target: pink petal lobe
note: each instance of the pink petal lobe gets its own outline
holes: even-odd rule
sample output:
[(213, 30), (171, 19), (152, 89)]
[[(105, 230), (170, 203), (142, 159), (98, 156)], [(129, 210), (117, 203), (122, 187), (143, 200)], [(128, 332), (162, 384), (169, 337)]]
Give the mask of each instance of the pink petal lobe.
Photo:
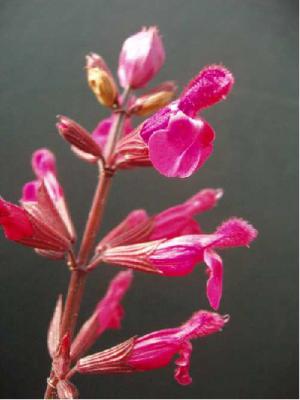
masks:
[(159, 130), (152, 134), (149, 140), (149, 156), (155, 168), (162, 174), (169, 177), (177, 177), (184, 178), (193, 174), (206, 160), (210, 155), (212, 151), (212, 142), (214, 138), (214, 133), (211, 127), (205, 122), (201, 120), (194, 120), (186, 116), (179, 111), (175, 116), (171, 117), (167, 129), (163, 130)]
[(192, 351), (192, 344), (188, 341), (187, 341), (182, 344), (182, 346), (179, 351), (179, 358), (175, 361), (175, 365), (177, 366), (175, 370), (174, 377), (179, 384), (184, 385), (188, 385), (192, 383), (192, 379), (189, 374), (190, 363), (190, 359)]
[(217, 253), (210, 249), (206, 249), (204, 252), (204, 261), (208, 268), (209, 277), (207, 283), (207, 296), (211, 307), (216, 310), (219, 308), (220, 302), (222, 296), (223, 276), (223, 263), (221, 257)]
[(49, 150), (45, 148), (42, 148), (35, 151), (32, 156), (32, 166), (33, 170), (38, 178), (42, 178), (49, 172), (50, 172), (55, 175), (56, 175), (56, 160), (54, 154)]

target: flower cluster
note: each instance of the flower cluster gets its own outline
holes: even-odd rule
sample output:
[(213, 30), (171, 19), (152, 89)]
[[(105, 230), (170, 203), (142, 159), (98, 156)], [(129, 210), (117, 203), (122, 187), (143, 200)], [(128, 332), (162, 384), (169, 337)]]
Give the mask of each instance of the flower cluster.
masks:
[[(164, 82), (138, 96), (133, 94), (133, 90), (145, 88), (156, 75), (165, 61), (165, 50), (157, 27), (144, 28), (124, 42), (119, 59), (118, 75), (120, 86), (125, 89), (121, 94), (112, 72), (102, 57), (94, 52), (86, 56), (86, 72), (88, 84), (99, 103), (111, 110), (111, 115), (100, 121), (91, 133), (69, 117), (60, 115), (56, 124), (58, 132), (70, 145), (72, 151), (81, 159), (99, 168), (100, 176), (78, 255), (73, 248), (77, 237), (62, 186), (59, 182), (55, 156), (49, 149), (41, 148), (33, 153), (31, 162), (35, 180), (26, 183), (23, 188), (19, 206), (0, 198), (0, 222), (6, 238), (32, 248), (40, 255), (53, 259), (65, 259), (71, 271), (70, 289), (65, 300), (59, 295), (48, 330), (48, 348), (52, 363), (45, 398), (77, 398), (78, 390), (70, 380), (73, 374), (102, 374), (131, 373), (165, 367), (177, 353), (175, 380), (182, 385), (190, 384), (192, 380), (189, 374), (192, 340), (221, 331), (229, 319), (228, 315), (223, 316), (215, 312), (220, 307), (223, 283), (223, 262), (219, 252), (227, 248), (250, 245), (257, 235), (256, 229), (242, 218), (233, 217), (220, 224), (213, 232), (204, 232), (197, 219), (198, 215), (214, 208), (223, 195), (223, 189), (202, 189), (185, 201), (152, 216), (143, 209), (134, 210), (95, 244), (95, 239), (102, 216), (112, 177), (118, 171), (141, 167), (153, 167), (163, 176), (185, 178), (199, 170), (212, 154), (216, 135), (212, 127), (200, 114), (203, 109), (225, 99), (232, 89), (234, 78), (230, 71), (222, 65), (211, 65), (204, 67), (175, 100), (176, 84), (172, 81)], [(197, 264), (205, 264), (208, 277), (206, 288), (208, 303), (215, 311), (199, 310), (190, 319), (179, 327), (160, 330), (141, 336), (135, 336), (109, 349), (90, 355), (85, 354), (106, 330), (120, 328), (124, 313), (122, 300), (132, 284), (133, 270), (170, 277), (191, 274)], [(73, 337), (86, 276), (102, 262), (128, 269), (113, 278), (104, 297), (97, 304), (92, 314)], [(134, 127), (132, 116), (149, 117)]]

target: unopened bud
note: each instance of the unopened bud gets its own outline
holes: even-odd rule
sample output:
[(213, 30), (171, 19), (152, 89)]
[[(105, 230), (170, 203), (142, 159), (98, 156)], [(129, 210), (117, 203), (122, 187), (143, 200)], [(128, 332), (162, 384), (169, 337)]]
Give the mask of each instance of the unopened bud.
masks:
[(86, 153), (94, 156), (98, 158), (102, 157), (102, 153), (100, 147), (91, 136), (84, 128), (74, 121), (64, 116), (58, 116), (59, 121), (56, 125), (59, 132), (62, 137), (67, 141), (78, 149)]
[(170, 103), (173, 98), (177, 88), (173, 81), (167, 81), (158, 86), (137, 99), (129, 111), (134, 114), (141, 116), (147, 116), (152, 114), (160, 109)]
[(98, 54), (92, 53), (88, 55), (87, 54), (86, 58), (87, 80), (89, 85), (96, 97), (99, 102), (105, 106), (111, 107), (117, 103), (118, 90), (116, 84), (112, 75), (104, 60)]

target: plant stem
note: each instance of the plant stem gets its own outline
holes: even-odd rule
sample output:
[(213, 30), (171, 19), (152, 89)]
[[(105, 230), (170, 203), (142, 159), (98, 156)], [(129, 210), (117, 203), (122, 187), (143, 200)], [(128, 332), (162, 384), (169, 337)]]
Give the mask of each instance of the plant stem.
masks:
[[(109, 161), (114, 151), (121, 134), (126, 112), (122, 109), (117, 115), (108, 137), (106, 148), (106, 158), (108, 165), (104, 166), (102, 160), (99, 164), (99, 178), (83, 236), (77, 260), (74, 265), (74, 260), (65, 304), (61, 328), (61, 338), (69, 332), (71, 340), (74, 332), (78, 316), (87, 276), (86, 265), (91, 250), (101, 223), (107, 198), (111, 184), (112, 173), (110, 169)], [(57, 380), (52, 369), (45, 393), (44, 398), (47, 399), (56, 398), (57, 395), (55, 387)], [(130, 92), (130, 88), (124, 90), (122, 98), (122, 106), (125, 106)]]
[(93, 202), (90, 210), (81, 245), (78, 257), (78, 266), (84, 266), (87, 262), (90, 251), (94, 243), (97, 232), (99, 228), (101, 222), (108, 193), (110, 188), (112, 175), (105, 170), (101, 164), (100, 168), (99, 179), (97, 187), (94, 196)]

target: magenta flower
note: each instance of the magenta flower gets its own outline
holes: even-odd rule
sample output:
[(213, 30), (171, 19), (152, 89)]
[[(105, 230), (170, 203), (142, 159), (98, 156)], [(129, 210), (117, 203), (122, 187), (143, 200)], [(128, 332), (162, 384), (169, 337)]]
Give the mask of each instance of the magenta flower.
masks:
[(125, 88), (130, 87), (134, 89), (140, 88), (146, 85), (156, 74), (162, 66), (165, 60), (165, 52), (157, 27), (151, 27), (149, 28), (144, 28), (139, 32), (126, 39), (120, 52), (118, 74), (121, 86)]
[(196, 264), (204, 261), (208, 267), (207, 296), (211, 306), (215, 309), (218, 309), (222, 294), (222, 285), (223, 267), (221, 258), (215, 251), (216, 248), (220, 248), (247, 246), (256, 238), (257, 232), (250, 224), (243, 220), (238, 218), (231, 218), (216, 229), (215, 233), (211, 234), (198, 234), (181, 236), (168, 240), (163, 239), (142, 243), (105, 249), (99, 258), (104, 262), (121, 265), (138, 270), (169, 276), (183, 276), (192, 272)]
[(37, 191), (43, 181), (46, 190), (61, 221), (60, 227), (64, 226), (64, 230), (73, 242), (75, 241), (76, 235), (75, 230), (70, 215), (64, 195), (63, 189), (59, 183), (57, 177), (56, 162), (54, 154), (47, 149), (43, 148), (34, 152), (32, 156), (32, 167), (37, 179), (37, 180), (26, 183), (23, 187), (21, 201), (24, 206), (28, 206), (28, 203), (33, 203), (37, 202)]
[(189, 374), (190, 359), (192, 351), (192, 347), (190, 340), (206, 336), (221, 331), (224, 325), (229, 321), (229, 317), (206, 311), (198, 311), (184, 324), (176, 328), (166, 329), (154, 332), (141, 337), (134, 337), (119, 345), (112, 348), (83, 358), (78, 361), (76, 365), (76, 371), (83, 374), (99, 374), (140, 372), (164, 367), (170, 363), (174, 355), (178, 354), (179, 358), (175, 362), (176, 366), (174, 376), (177, 382), (182, 385), (190, 384), (192, 380)]
[(99, 302), (90, 318), (86, 321), (73, 341), (71, 348), (71, 359), (75, 360), (89, 349), (103, 332), (108, 329), (119, 329), (124, 312), (121, 303), (124, 296), (132, 283), (133, 275), (131, 271), (124, 271), (126, 272), (121, 272), (116, 275), (111, 282), (105, 295)]
[(155, 240), (165, 238), (170, 239), (177, 236), (181, 236), (185, 234), (201, 234), (201, 229), (198, 223), (192, 218), (196, 215), (209, 210), (216, 206), (218, 200), (222, 197), (223, 193), (222, 189), (205, 189), (200, 191), (192, 197), (182, 204), (172, 207), (154, 216), (154, 227), (148, 240)]
[(169, 177), (177, 177), (184, 178), (190, 176), (202, 166), (212, 153), (214, 137), (215, 137), (212, 127), (204, 120), (196, 117), (197, 112), (204, 108), (212, 105), (225, 98), (231, 89), (234, 82), (234, 78), (230, 72), (222, 66), (212, 65), (203, 69), (188, 86), (179, 99), (175, 101), (155, 114), (143, 123), (139, 132), (141, 136), (149, 148), (149, 157), (154, 167), (162, 174)]
[(111, 231), (101, 240), (96, 249), (96, 253), (101, 253), (105, 247), (113, 247), (143, 242), (147, 240), (168, 239), (178, 236), (190, 234), (198, 234), (202, 233), (200, 225), (192, 218), (198, 214), (207, 211), (216, 206), (218, 200), (222, 197), (223, 193), (222, 189), (203, 189), (183, 203), (167, 209), (160, 213), (150, 217), (145, 210), (141, 209), (132, 211), (120, 224)]

